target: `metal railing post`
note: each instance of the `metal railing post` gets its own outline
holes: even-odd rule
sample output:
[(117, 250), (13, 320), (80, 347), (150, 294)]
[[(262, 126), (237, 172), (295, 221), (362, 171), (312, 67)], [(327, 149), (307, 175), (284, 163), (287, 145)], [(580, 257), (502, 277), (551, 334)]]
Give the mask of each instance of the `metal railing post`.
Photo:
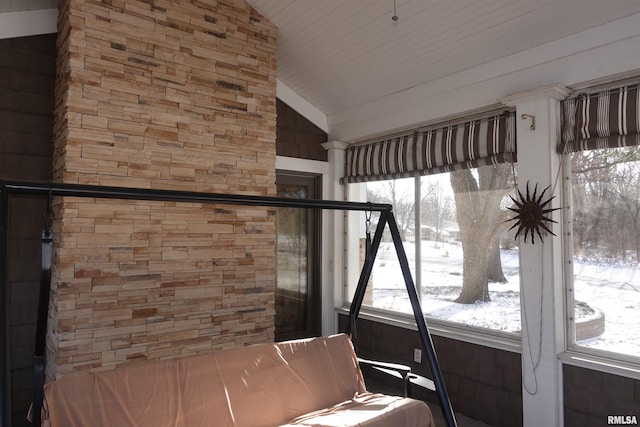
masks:
[(8, 353), (9, 349), (8, 304), (8, 294), (9, 290), (8, 279), (8, 192), (3, 184), (0, 188), (0, 427), (9, 427), (11, 424), (10, 407), (10, 391)]

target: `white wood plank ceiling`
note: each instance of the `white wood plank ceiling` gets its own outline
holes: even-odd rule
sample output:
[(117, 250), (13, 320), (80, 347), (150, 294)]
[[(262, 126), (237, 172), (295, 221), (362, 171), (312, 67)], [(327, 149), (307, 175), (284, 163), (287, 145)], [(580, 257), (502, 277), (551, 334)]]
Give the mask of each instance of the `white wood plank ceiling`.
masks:
[(395, 0), (399, 21), (393, 22), (394, 0), (248, 0), (250, 4), (279, 28), (278, 79), (326, 115), (337, 114), (438, 79), (519, 52), (640, 12), (639, 0)]
[[(548, 84), (567, 84), (569, 76), (578, 82), (620, 71), (606, 62), (622, 60), (619, 69), (640, 71), (640, 47), (640, 0), (396, 0), (397, 22), (393, 22), (394, 0), (246, 0), (279, 28), (278, 79), (299, 99), (306, 101), (296, 106), (334, 138), (347, 141), (482, 107), (512, 92)], [(56, 31), (56, 16), (49, 11), (57, 9), (57, 0), (0, 0), (0, 37), (12, 37)], [(535, 64), (553, 63), (557, 71), (529, 77), (530, 87), (525, 84), (514, 84), (514, 61), (527, 64), (531, 71)], [(583, 52), (590, 56), (595, 48), (603, 62), (588, 65), (594, 72), (567, 70), (572, 66), (560, 61), (563, 56)], [(467, 102), (461, 102), (461, 95), (445, 107), (441, 104), (453, 90), (493, 80), (491, 94), (465, 91)], [(505, 83), (499, 91), (495, 85), (496, 76), (505, 76)], [(567, 41), (551, 50), (545, 49), (556, 42)], [(155, 0), (161, 2), (188, 1), (192, 0)], [(14, 23), (17, 12), (23, 21)], [(218, 0), (205, 0), (215, 7)], [(8, 27), (25, 27), (22, 32)], [(614, 53), (606, 55), (608, 45)]]

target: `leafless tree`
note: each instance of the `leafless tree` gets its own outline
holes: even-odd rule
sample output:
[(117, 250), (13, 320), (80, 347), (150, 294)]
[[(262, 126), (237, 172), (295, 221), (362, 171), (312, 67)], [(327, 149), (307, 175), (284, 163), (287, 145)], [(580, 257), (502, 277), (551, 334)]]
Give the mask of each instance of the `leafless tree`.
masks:
[(376, 203), (387, 203), (393, 205), (393, 211), (400, 233), (402, 241), (406, 241), (407, 231), (414, 229), (415, 223), (415, 197), (413, 187), (408, 181), (400, 182), (396, 180), (383, 181), (377, 185), (368, 187), (367, 192), (367, 200)]
[(634, 253), (637, 261), (640, 247), (640, 148), (635, 148), (589, 151), (572, 154), (572, 205), (573, 209), (574, 253), (579, 256), (589, 257), (594, 256), (612, 258), (627, 261), (628, 252)]
[[(508, 194), (508, 186), (511, 175), (511, 166), (507, 164), (488, 166), (477, 169), (477, 177), (468, 169), (451, 172), (450, 179), (456, 203), (456, 211), (463, 251), (463, 288), (455, 302), (470, 304), (479, 301), (490, 301), (488, 289), (488, 283), (490, 279), (503, 281), (504, 277), (499, 259), (499, 249), (498, 238), (509, 226), (504, 222), (507, 218), (506, 212), (500, 208), (504, 197)], [(490, 265), (494, 270), (490, 271)]]

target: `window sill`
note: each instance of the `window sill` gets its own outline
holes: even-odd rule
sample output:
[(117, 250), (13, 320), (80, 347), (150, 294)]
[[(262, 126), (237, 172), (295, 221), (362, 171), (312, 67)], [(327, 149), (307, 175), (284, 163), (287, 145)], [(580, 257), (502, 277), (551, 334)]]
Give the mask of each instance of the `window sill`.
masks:
[(584, 353), (573, 350), (569, 350), (558, 355), (559, 359), (565, 364), (621, 376), (640, 380), (640, 363), (628, 360), (618, 360), (608, 357)]
[[(512, 334), (461, 325), (454, 325), (450, 323), (427, 318), (427, 324), (431, 335), (439, 336), (521, 354), (521, 343), (518, 337)], [(632, 357), (628, 357), (628, 360), (620, 360), (600, 355), (589, 354), (573, 350), (569, 350), (558, 355), (559, 360), (565, 364), (635, 379), (640, 381), (640, 364)], [(415, 320), (412, 315), (369, 307), (362, 307), (359, 318), (417, 331)], [(335, 308), (337, 313), (349, 316), (349, 306)]]
[[(427, 325), (431, 335), (439, 336), (488, 347), (516, 353), (521, 353), (521, 343), (518, 335), (509, 333), (462, 325), (458, 325), (430, 318), (426, 318)], [(417, 331), (416, 321), (412, 315), (393, 311), (363, 306), (358, 317), (364, 319), (389, 325)], [(335, 308), (338, 314), (349, 315), (349, 306)]]

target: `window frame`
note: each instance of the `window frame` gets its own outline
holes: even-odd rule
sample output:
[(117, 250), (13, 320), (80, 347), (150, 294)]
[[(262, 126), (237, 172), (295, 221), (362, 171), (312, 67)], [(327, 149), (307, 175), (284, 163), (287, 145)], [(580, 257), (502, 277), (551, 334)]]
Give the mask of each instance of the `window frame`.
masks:
[(576, 343), (575, 300), (574, 274), (573, 227), (573, 217), (572, 186), (573, 180), (571, 170), (571, 152), (566, 155), (562, 155), (561, 166), (564, 185), (562, 189), (563, 205), (563, 220), (566, 231), (562, 236), (564, 273), (563, 282), (565, 301), (564, 311), (565, 327), (565, 352), (559, 355), (561, 360), (573, 365), (602, 370), (609, 373), (640, 379), (640, 356), (635, 356), (628, 354), (580, 345)]
[[(321, 214), (313, 209), (308, 209), (303, 213), (307, 216), (305, 221), (307, 242), (306, 247), (307, 253), (306, 280), (307, 292), (305, 328), (286, 332), (278, 331), (277, 324), (274, 333), (274, 341), (281, 341), (321, 335), (322, 278), (321, 263), (322, 231)], [(318, 198), (318, 194), (322, 194), (321, 175), (311, 173), (276, 170), (276, 185), (298, 185), (305, 188), (308, 192), (307, 198), (312, 199)], [(276, 217), (279, 213), (284, 208), (276, 208)], [(281, 256), (278, 252), (278, 246), (276, 243), (276, 257)], [(276, 280), (276, 295), (279, 288)], [(278, 317), (278, 312), (276, 307), (276, 320)]]
[[(515, 332), (510, 332), (476, 326), (432, 317), (422, 310), (430, 326), (430, 330), (437, 335), (504, 350), (516, 352), (521, 352), (522, 335)], [(413, 261), (414, 281), (418, 295), (422, 295), (422, 276), (421, 271), (422, 267), (420, 238), (421, 214), (420, 203), (417, 203), (421, 196), (422, 179), (424, 175), (417, 175), (413, 179), (415, 210), (414, 208), (414, 243), (415, 257)], [(411, 315), (398, 311), (367, 305), (362, 305), (362, 312), (365, 317), (369, 315), (370, 319), (403, 327), (407, 327), (407, 320)], [(360, 186), (366, 188), (367, 182), (349, 184), (349, 186)], [(345, 300), (347, 304), (351, 302), (351, 294)], [(413, 330), (415, 325), (408, 327)], [(407, 178), (394, 178), (398, 180)], [(522, 305), (520, 311), (522, 317)], [(488, 165), (477, 167), (488, 167)]]

